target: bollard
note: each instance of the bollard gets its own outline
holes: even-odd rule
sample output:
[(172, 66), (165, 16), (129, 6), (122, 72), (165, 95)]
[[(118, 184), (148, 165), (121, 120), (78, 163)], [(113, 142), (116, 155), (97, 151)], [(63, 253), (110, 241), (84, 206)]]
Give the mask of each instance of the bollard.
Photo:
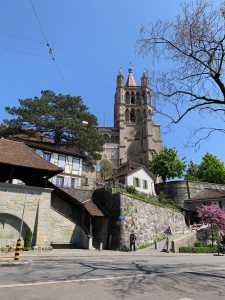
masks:
[(99, 252), (100, 251), (104, 250), (103, 249), (103, 242), (100, 242)]
[(18, 239), (17, 242), (15, 250), (15, 255), (14, 260), (19, 260), (19, 257), (21, 249), (21, 239)]
[(157, 240), (155, 238), (154, 243), (155, 249), (158, 249)]

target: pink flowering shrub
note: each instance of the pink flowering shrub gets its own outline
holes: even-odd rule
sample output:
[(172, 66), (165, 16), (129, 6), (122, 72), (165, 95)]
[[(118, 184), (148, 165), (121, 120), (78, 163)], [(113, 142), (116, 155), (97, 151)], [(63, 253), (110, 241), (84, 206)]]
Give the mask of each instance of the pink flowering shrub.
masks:
[(209, 225), (208, 230), (211, 232), (212, 236), (212, 244), (213, 246), (214, 238), (214, 233), (220, 231), (225, 231), (225, 209), (223, 209), (219, 207), (216, 205), (212, 205), (206, 206), (208, 205), (201, 205), (197, 210), (198, 216), (201, 221), (202, 222)]

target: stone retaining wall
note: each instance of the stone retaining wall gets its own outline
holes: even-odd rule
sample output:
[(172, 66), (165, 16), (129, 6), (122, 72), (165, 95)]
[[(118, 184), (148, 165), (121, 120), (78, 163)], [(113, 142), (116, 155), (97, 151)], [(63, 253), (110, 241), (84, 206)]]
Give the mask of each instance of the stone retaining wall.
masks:
[(184, 201), (191, 198), (197, 193), (205, 189), (206, 188), (212, 188), (216, 189), (225, 190), (225, 185), (221, 184), (208, 183), (204, 182), (190, 181), (186, 181), (183, 180), (179, 181), (172, 181), (165, 183), (159, 183), (155, 185), (155, 190), (157, 195), (161, 192), (164, 192), (168, 199), (170, 199), (179, 205), (183, 207), (184, 207)]
[[(140, 200), (135, 199), (125, 194), (117, 193), (112, 190), (102, 189), (95, 192), (95, 201), (108, 212), (109, 218), (109, 226), (108, 249), (125, 249), (129, 248), (129, 237), (132, 230), (134, 230), (137, 237), (137, 246), (148, 244), (152, 242), (156, 236), (161, 234), (170, 226), (173, 234), (174, 233), (185, 230), (186, 226), (185, 220), (183, 214), (169, 209), (162, 208)], [(120, 216), (124, 216), (125, 220), (120, 222), (119, 218)]]

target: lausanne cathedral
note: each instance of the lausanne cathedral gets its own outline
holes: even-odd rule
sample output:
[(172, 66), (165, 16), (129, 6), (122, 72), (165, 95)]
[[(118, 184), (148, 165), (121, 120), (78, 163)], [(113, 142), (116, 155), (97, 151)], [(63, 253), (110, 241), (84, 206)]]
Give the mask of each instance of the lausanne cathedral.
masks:
[(111, 161), (115, 167), (119, 166), (129, 161), (147, 165), (147, 161), (151, 159), (153, 154), (159, 152), (162, 148), (162, 142), (160, 132), (160, 125), (154, 123), (153, 116), (151, 90), (149, 86), (149, 79), (147, 74), (144, 70), (141, 80), (141, 84), (137, 85), (133, 75), (133, 71), (130, 66), (128, 77), (125, 84), (123, 73), (120, 69), (117, 79), (114, 107), (114, 127), (100, 127), (99, 130), (103, 136), (105, 142), (104, 147), (103, 156)]

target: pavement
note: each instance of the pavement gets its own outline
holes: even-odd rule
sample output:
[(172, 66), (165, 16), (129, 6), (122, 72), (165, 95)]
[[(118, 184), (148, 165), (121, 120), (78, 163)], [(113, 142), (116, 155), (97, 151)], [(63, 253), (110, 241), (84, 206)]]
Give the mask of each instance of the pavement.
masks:
[[(32, 263), (32, 259), (39, 258), (64, 257), (62, 258), (89, 257), (97, 257), (118, 256), (122, 257), (131, 256), (137, 257), (144, 256), (179, 256), (202, 255), (213, 255), (211, 254), (200, 254), (184, 253), (162, 252), (162, 250), (165, 246), (166, 240), (161, 240), (163, 241), (157, 242), (157, 250), (154, 244), (150, 246), (143, 249), (140, 249), (135, 252), (118, 251), (108, 250), (104, 250), (100, 251), (95, 249), (91, 250), (83, 249), (66, 249), (40, 250), (22, 251), (20, 254), (20, 261), (14, 261), (14, 252), (6, 253), (0, 253), (0, 266), (8, 263), (9, 265), (14, 264), (26, 264)], [(179, 233), (176, 237), (177, 237), (182, 236)], [(174, 239), (175, 235), (171, 237)]]

